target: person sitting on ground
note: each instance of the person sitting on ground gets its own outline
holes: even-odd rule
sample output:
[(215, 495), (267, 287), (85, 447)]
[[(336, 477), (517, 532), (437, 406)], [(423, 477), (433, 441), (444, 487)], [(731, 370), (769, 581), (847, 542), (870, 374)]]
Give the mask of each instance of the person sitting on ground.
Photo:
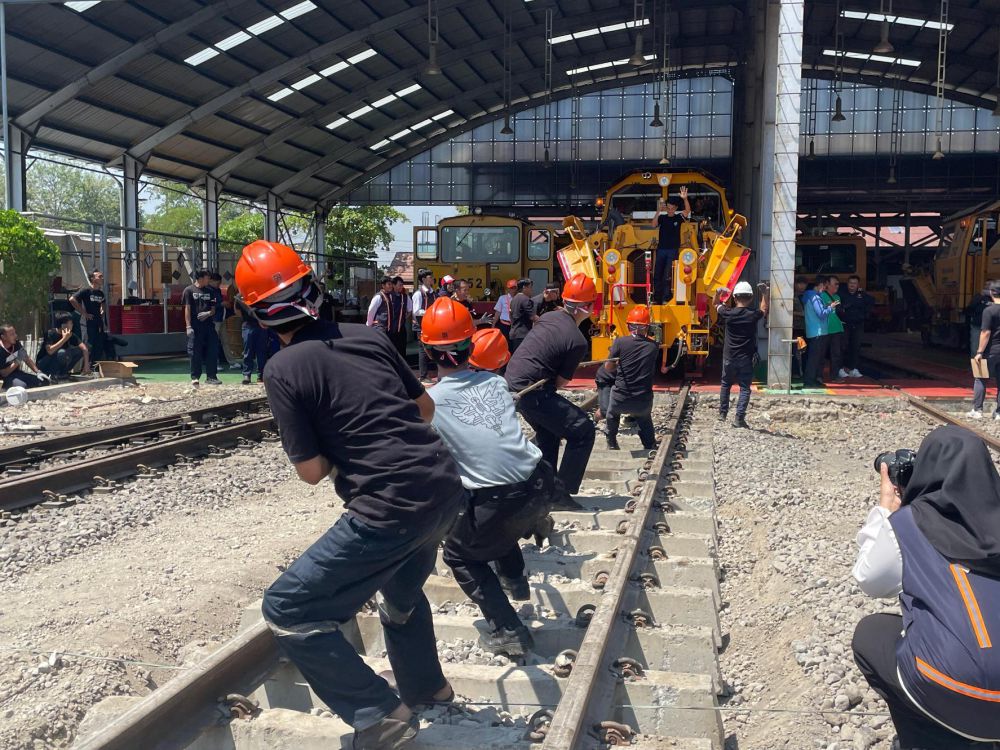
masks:
[(849, 377), (856, 378), (864, 377), (858, 368), (860, 357), (860, 352), (866, 320), (875, 302), (874, 298), (863, 290), (860, 286), (860, 277), (852, 274), (848, 279), (846, 292), (841, 293), (841, 305), (838, 312), (844, 324), (846, 344), (845, 348), (844, 367)]
[[(595, 439), (595, 426), (587, 413), (556, 392), (572, 379), (578, 366), (590, 349), (578, 326), (592, 314), (598, 295), (593, 281), (583, 273), (578, 273), (566, 282), (562, 294), (564, 305), (559, 310), (539, 318), (512, 356), (506, 371), (506, 379), (512, 391), (519, 392), (531, 387), (535, 389), (522, 395), (518, 403), (519, 411), (535, 432), (535, 440), (546, 460), (557, 469), (557, 475), (564, 486), (564, 493), (555, 508), (580, 511), (582, 507), (572, 496), (579, 492)], [(566, 441), (561, 463), (557, 460), (562, 439)]]
[(636, 305), (627, 316), (628, 335), (615, 337), (609, 352), (610, 361), (606, 362), (602, 368), (616, 377), (609, 397), (606, 414), (607, 426), (606, 439), (609, 450), (619, 450), (617, 439), (621, 416), (625, 414), (634, 418), (644, 450), (656, 448), (655, 432), (651, 416), (653, 400), (653, 382), (659, 357), (659, 346), (646, 335), (651, 321), (649, 307)]
[(37, 359), (38, 364), (42, 371), (54, 380), (68, 378), (77, 363), (82, 362), (81, 372), (85, 374), (89, 373), (89, 352), (87, 347), (73, 332), (73, 317), (67, 313), (58, 313), (55, 318), (55, 327), (48, 329)]
[(769, 298), (766, 291), (762, 292), (759, 310), (750, 309), (750, 305), (753, 301), (753, 289), (748, 282), (743, 281), (736, 284), (734, 291), (725, 304), (720, 304), (721, 295), (726, 289), (716, 290), (715, 303), (719, 319), (725, 324), (725, 334), (720, 392), (720, 402), (719, 421), (726, 421), (730, 405), (731, 388), (735, 384), (739, 385), (740, 393), (737, 403), (734, 427), (748, 428), (745, 417), (750, 401), (754, 363), (757, 353), (757, 325), (768, 313)]
[[(532, 636), (507, 599), (504, 589), (518, 602), (531, 599), (519, 538), (537, 529), (546, 516), (556, 490), (553, 467), (543, 460), (539, 449), (525, 438), (516, 414), (514, 402), (503, 379), (492, 372), (506, 364), (510, 356), (505, 340), (497, 329), (484, 329), (477, 333), (470, 313), (456, 301), (441, 297), (427, 310), (422, 327), (422, 342), (439, 367), (439, 382), (427, 391), (436, 404), (432, 424), (458, 464), (463, 485), (471, 494), (466, 513), (460, 517), (444, 545), (443, 559), (466, 595), (481, 609), (490, 631), (479, 639), (480, 646), (489, 652), (519, 657), (533, 648)], [(493, 561), (501, 578), (490, 568)]]
[(826, 276), (820, 276), (811, 288), (807, 288), (803, 295), (803, 304), (805, 315), (806, 335), (808, 344), (804, 377), (804, 386), (812, 388), (820, 388), (824, 385), (820, 378), (827, 355), (829, 343), (827, 319), (835, 311), (837, 303), (825, 304), (821, 296), (826, 290)]
[(533, 283), (530, 278), (522, 278), (517, 281), (516, 287), (517, 291), (512, 299), (510, 307), (511, 311), (511, 326), (509, 338), (510, 353), (514, 353), (529, 333), (538, 317), (535, 311), (534, 304), (532, 297)]
[[(48, 377), (41, 372), (36, 364), (28, 354), (19, 340), (15, 327), (11, 324), (6, 323), (0, 326), (0, 378), (4, 390), (14, 387), (31, 388), (42, 386)], [(35, 375), (25, 371), (21, 366), (26, 366), (32, 370)]]
[(532, 301), (534, 305), (535, 314), (539, 317), (544, 314), (558, 309), (563, 305), (560, 296), (560, 286), (558, 282), (551, 281), (546, 284), (542, 293), (533, 297)]
[[(989, 288), (992, 303), (982, 311), (979, 339), (974, 357), (979, 363), (985, 360), (989, 374), (1000, 385), (1000, 282), (992, 282)], [(982, 378), (974, 378), (973, 409), (966, 415), (975, 419), (981, 419), (986, 393), (987, 380)], [(1000, 390), (998, 390), (996, 408), (993, 415), (994, 420), (1000, 420)]]
[[(282, 652), (291, 660), (320, 699), (355, 729), (352, 750), (395, 750), (416, 737), (419, 722), (410, 707), (423, 703), (451, 701), (455, 694), (440, 668), (430, 604), (421, 589), (435, 565), (439, 548), (468, 497), (449, 451), (430, 425), (435, 405), (386, 336), (366, 326), (319, 321), (319, 293), (312, 271), (291, 247), (259, 240), (245, 248), (235, 270), (237, 286), (262, 325), (276, 332), (284, 347), (266, 364), (265, 389), (283, 447), (299, 478), (312, 485), (332, 483), (346, 511), (278, 577), (263, 595), (262, 613)], [(344, 632), (364, 605), (375, 598), (396, 690), (365, 663)]]
[(885, 463), (880, 466), (881, 482), (879, 505), (872, 509), (857, 538), (860, 552), (852, 574), (868, 596), (883, 598), (898, 596), (903, 615), (881, 613), (864, 616), (855, 629), (852, 644), (855, 661), (873, 690), (883, 697), (888, 705), (901, 750), (968, 750), (993, 748), (1000, 739), (1000, 651), (990, 640), (1000, 634), (1000, 477), (984, 442), (968, 430), (955, 426), (939, 426), (920, 444), (909, 475), (904, 471), (896, 475), (896, 485)]

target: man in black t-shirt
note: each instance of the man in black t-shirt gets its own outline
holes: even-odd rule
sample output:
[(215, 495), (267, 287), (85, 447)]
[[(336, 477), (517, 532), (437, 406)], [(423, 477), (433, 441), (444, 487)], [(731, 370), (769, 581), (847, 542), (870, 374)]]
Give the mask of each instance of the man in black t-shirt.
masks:
[[(975, 356), (976, 361), (986, 360), (989, 374), (1000, 385), (1000, 282), (991, 282), (989, 289), (991, 304), (984, 309), (982, 313), (980, 338)], [(974, 383), (973, 410), (967, 416), (974, 418), (981, 418), (986, 392), (986, 379), (975, 378)], [(993, 416), (995, 421), (1000, 420), (1000, 391), (998, 391), (997, 406)]]
[(607, 425), (607, 443), (610, 450), (619, 450), (617, 438), (621, 415), (631, 415), (635, 420), (644, 449), (654, 449), (656, 445), (655, 433), (651, 415), (653, 396), (652, 388), (656, 365), (659, 358), (659, 346), (646, 336), (651, 319), (649, 309), (644, 306), (639, 306), (630, 311), (627, 322), (629, 335), (616, 337), (609, 351), (609, 360), (602, 368), (615, 375), (615, 381), (606, 411)]
[(85, 374), (89, 372), (89, 349), (73, 333), (73, 319), (69, 313), (61, 313), (56, 315), (54, 328), (48, 329), (41, 348), (38, 353), (37, 362), (42, 371), (54, 379), (68, 377), (75, 365), (82, 360), (81, 372)]
[(556, 282), (552, 281), (547, 283), (542, 293), (533, 297), (532, 300), (534, 307), (535, 313), (539, 318), (544, 314), (558, 309), (562, 304), (560, 297), (560, 285)]
[[(47, 378), (40, 370), (36, 363), (30, 358), (19, 340), (15, 327), (11, 324), (2, 324), (0, 328), (0, 387), (7, 389), (13, 387), (32, 388), (42, 386)], [(34, 375), (24, 370), (22, 366), (26, 366), (35, 372)]]
[[(263, 597), (263, 615), (281, 647), (319, 697), (355, 730), (354, 750), (398, 748), (417, 734), (417, 720), (409, 706), (454, 699), (438, 660), (431, 610), (421, 588), (436, 564), (438, 547), (467, 499), (456, 463), (430, 424), (435, 405), (385, 334), (365, 326), (317, 321), (320, 293), (311, 271), (292, 248), (260, 240), (246, 247), (236, 269), (236, 283), (261, 324), (278, 334), (284, 346), (265, 366), (265, 387), (284, 450), (302, 480), (315, 485), (331, 475), (347, 511), (270, 586)], [(399, 695), (367, 666), (343, 634), (343, 628), (371, 598), (376, 598), (386, 647)]]
[(90, 286), (79, 290), (70, 299), (70, 303), (79, 314), (85, 325), (87, 343), (92, 361), (116, 358), (108, 340), (105, 324), (106, 306), (106, 296), (103, 290), (104, 277), (100, 271), (94, 270), (89, 275)]
[[(719, 304), (724, 289), (717, 290), (715, 296), (716, 309), (719, 319), (725, 324), (725, 337), (723, 353), (719, 419), (725, 422), (729, 410), (731, 389), (734, 383), (739, 385), (740, 393), (737, 403), (734, 427), (748, 428), (745, 418), (750, 399), (754, 362), (757, 352), (757, 322), (766, 316), (769, 304), (769, 297), (765, 287), (761, 297), (760, 310), (754, 310), (749, 307), (753, 300), (753, 289), (748, 282), (739, 282), (726, 304)], [(735, 300), (735, 307), (730, 306)]]
[(194, 283), (184, 289), (181, 299), (184, 309), (187, 338), (187, 349), (190, 360), (192, 386), (198, 387), (203, 368), (206, 374), (206, 383), (214, 385), (222, 384), (217, 375), (219, 343), (214, 320), (216, 312), (216, 298), (212, 290), (208, 288), (210, 277), (210, 271), (202, 269), (195, 272)]
[(511, 353), (515, 352), (531, 330), (535, 322), (538, 318), (531, 295), (533, 288), (533, 282), (528, 278), (522, 278), (517, 281), (517, 292), (511, 301), (510, 306), (511, 325), (509, 340), (509, 346)]
[(685, 208), (681, 212), (677, 211), (678, 206), (675, 198), (669, 198), (665, 203), (661, 200), (653, 220), (658, 229), (658, 240), (654, 268), (654, 285), (653, 298), (654, 304), (661, 304), (673, 297), (671, 281), (671, 269), (679, 254), (682, 224), (692, 215), (686, 186), (681, 186), (679, 196)]
[[(563, 499), (554, 505), (560, 509), (579, 510), (583, 507), (569, 496), (578, 493), (594, 443), (595, 431), (594, 423), (584, 411), (557, 393), (573, 377), (577, 367), (587, 354), (589, 345), (578, 327), (592, 312), (598, 294), (592, 281), (580, 272), (567, 281), (562, 294), (563, 308), (538, 319), (508, 363), (505, 375), (509, 388), (516, 393), (544, 380), (546, 384), (522, 396), (518, 403), (518, 409), (535, 432), (535, 439), (545, 460), (558, 469), (557, 474), (564, 487)], [(562, 461), (558, 462), (559, 445), (564, 438), (566, 443)]]

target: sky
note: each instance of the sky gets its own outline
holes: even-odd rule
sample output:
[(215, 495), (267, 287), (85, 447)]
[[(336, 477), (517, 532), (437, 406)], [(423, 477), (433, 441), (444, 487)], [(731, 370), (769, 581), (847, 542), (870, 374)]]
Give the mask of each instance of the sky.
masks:
[(395, 222), (391, 227), (393, 238), (388, 252), (378, 251), (379, 265), (385, 265), (390, 262), (397, 252), (413, 252), (413, 226), (435, 225), (440, 219), (456, 215), (457, 211), (454, 206), (439, 206), (400, 206), (394, 207), (407, 216), (408, 222)]

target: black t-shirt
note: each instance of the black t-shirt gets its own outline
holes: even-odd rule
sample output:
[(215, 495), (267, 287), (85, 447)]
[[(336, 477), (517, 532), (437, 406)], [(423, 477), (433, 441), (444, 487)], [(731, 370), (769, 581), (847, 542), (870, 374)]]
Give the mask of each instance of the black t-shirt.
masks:
[[(200, 288), (193, 284), (185, 288), (181, 298), (182, 304), (190, 306), (190, 321), (192, 326), (200, 322), (213, 324), (215, 309), (215, 295), (209, 286)], [(212, 316), (200, 321), (198, 315), (205, 312), (211, 312)]]
[(633, 399), (651, 394), (656, 365), (659, 357), (659, 348), (655, 341), (645, 337), (637, 338), (631, 335), (617, 337), (610, 348), (609, 357), (619, 359), (615, 376), (614, 390), (616, 397), (623, 399)]
[(992, 304), (985, 308), (982, 314), (982, 318), (981, 331), (990, 331), (990, 337), (987, 345), (985, 348), (985, 356), (992, 357), (1000, 356), (1000, 305)]
[(534, 325), (530, 333), (518, 347), (507, 366), (505, 377), (512, 391), (519, 391), (542, 379), (554, 380), (555, 377), (572, 378), (578, 365), (588, 353), (588, 344), (573, 317), (567, 313), (559, 311), (540, 318)]
[(338, 470), (333, 484), (352, 514), (371, 527), (388, 528), (419, 526), (429, 510), (454, 498), (462, 490), (459, 469), (435, 431), (421, 417), (414, 399), (426, 392), (387, 337), (378, 330), (362, 325), (317, 321), (297, 332), (292, 343), (268, 360), (265, 370), (265, 387), (287, 456), (295, 464), (322, 455)]
[(72, 298), (77, 300), (84, 308), (85, 312), (98, 318), (101, 318), (101, 308), (105, 301), (105, 295), (102, 289), (95, 289), (88, 287), (77, 291)]
[(763, 313), (759, 310), (747, 308), (719, 306), (717, 307), (719, 318), (725, 323), (725, 336), (723, 356), (723, 361), (750, 361), (757, 349), (757, 322), (763, 318)]
[[(49, 328), (46, 333), (43, 346), (39, 350), (37, 360), (39, 363), (49, 356), (47, 347), (55, 344), (62, 339), (63, 333), (61, 329), (55, 328)], [(64, 343), (62, 348), (79, 347), (81, 342), (76, 335), (71, 335), (68, 340)]]
[(515, 339), (524, 339), (533, 326), (532, 318), (535, 313), (535, 309), (533, 299), (520, 292), (512, 298), (510, 305), (511, 325), (510, 334), (510, 338)]
[(662, 249), (679, 249), (680, 245), (680, 237), (681, 227), (684, 221), (683, 217), (679, 212), (670, 217), (665, 214), (661, 214), (658, 218), (657, 223), (659, 230), (659, 240), (658, 247)]
[(561, 298), (557, 297), (557, 299), (552, 301), (545, 302), (544, 293), (535, 296), (531, 298), (533, 303), (536, 315), (540, 316), (545, 313), (553, 311), (562, 306)]

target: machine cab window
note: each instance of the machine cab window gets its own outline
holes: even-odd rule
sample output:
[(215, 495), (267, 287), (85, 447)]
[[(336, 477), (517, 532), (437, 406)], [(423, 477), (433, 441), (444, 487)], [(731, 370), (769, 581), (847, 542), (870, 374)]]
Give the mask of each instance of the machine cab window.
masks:
[(418, 260), (436, 260), (438, 252), (437, 247), (437, 231), (436, 227), (419, 227), (415, 229), (415, 238), (416, 256)]
[(551, 255), (551, 232), (543, 229), (530, 229), (528, 232), (528, 260), (533, 261), (545, 261), (550, 259)]
[(516, 226), (445, 226), (440, 229), (441, 243), (441, 258), (444, 263), (488, 263), (492, 264), (517, 263), (520, 257), (520, 229)]
[(854, 244), (833, 242), (813, 245), (796, 245), (795, 273), (809, 277), (819, 274), (848, 275), (857, 273), (857, 249)]

